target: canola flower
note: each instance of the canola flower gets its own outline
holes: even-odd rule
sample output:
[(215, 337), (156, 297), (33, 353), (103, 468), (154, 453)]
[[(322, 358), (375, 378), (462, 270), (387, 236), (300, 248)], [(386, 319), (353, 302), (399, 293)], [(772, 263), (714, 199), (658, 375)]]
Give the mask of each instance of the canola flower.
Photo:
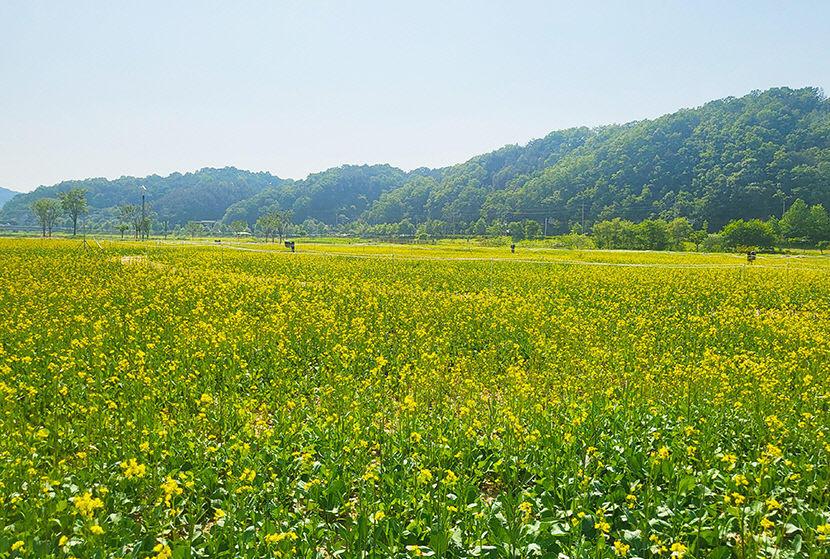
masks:
[(297, 535), (292, 531), (287, 532), (279, 533), (274, 533), (266, 535), (265, 538), (266, 543), (271, 544), (277, 543), (285, 540), (294, 541), (298, 539)]
[(163, 500), (165, 505), (169, 507), (175, 497), (182, 494), (183, 490), (180, 486), (179, 481), (170, 476), (167, 476), (166, 481), (161, 486), (163, 494), (159, 501)]
[(131, 479), (135, 477), (141, 478), (146, 475), (146, 466), (137, 462), (135, 458), (131, 458), (126, 461), (121, 463), (120, 466), (122, 468), (124, 477), (128, 479)]
[(103, 501), (99, 498), (93, 497), (92, 494), (87, 492), (80, 496), (76, 496), (71, 499), (78, 513), (85, 518), (90, 519), (95, 513), (96, 509), (104, 507)]
[(0, 367), (0, 519), (13, 554), (30, 554), (29, 537), (45, 557), (134, 556), (165, 559), (189, 549), (193, 556), (360, 556), (377, 549), (390, 556), (471, 556), (486, 549), (514, 549), (517, 555), (704, 557), (725, 550), (737, 556), (825, 556), (830, 545), (830, 498), (827, 493), (830, 449), (830, 263), (815, 257), (786, 268), (784, 259), (766, 256), (770, 267), (739, 268), (731, 256), (539, 251), (532, 260), (627, 264), (610, 266), (524, 262), (493, 250), (461, 247), (321, 247), (325, 254), (236, 251), (211, 247), (103, 244), (104, 252), (79, 254), (74, 245), (58, 241), (0, 240)]
[(631, 546), (626, 544), (619, 540), (615, 540), (613, 549), (615, 556), (620, 556), (624, 557), (627, 556)]
[(678, 542), (674, 542), (669, 549), (671, 553), (671, 557), (676, 557), (677, 559), (681, 559), (685, 556), (688, 551), (688, 547), (682, 543)]
[(152, 556), (152, 559), (170, 559), (172, 556), (172, 549), (167, 545), (160, 543), (153, 546), (153, 552), (156, 554)]

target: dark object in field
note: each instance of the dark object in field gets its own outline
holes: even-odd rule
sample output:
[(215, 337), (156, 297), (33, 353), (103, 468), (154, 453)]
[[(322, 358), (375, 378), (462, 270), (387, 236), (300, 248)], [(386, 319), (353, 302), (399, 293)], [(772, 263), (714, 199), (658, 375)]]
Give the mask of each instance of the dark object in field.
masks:
[(284, 243), (286, 248), (290, 248), (293, 253), (295, 250), (295, 242), (293, 241), (285, 241), (285, 243)]
[(750, 251), (748, 252), (747, 253), (747, 261), (750, 262), (750, 263), (755, 261), (756, 259), (756, 252), (754, 251)]
[(511, 253), (515, 253), (515, 244), (511, 244), (510, 246), (511, 250)]

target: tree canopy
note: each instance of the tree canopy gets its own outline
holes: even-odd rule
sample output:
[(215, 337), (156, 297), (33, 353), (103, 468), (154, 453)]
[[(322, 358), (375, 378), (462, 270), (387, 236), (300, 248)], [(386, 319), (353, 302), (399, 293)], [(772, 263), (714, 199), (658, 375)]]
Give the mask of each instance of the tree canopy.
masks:
[(57, 195), (61, 203), (63, 212), (69, 216), (73, 223), (73, 235), (77, 235), (77, 220), (79, 216), (88, 212), (86, 197), (88, 190), (77, 187), (73, 187), (67, 192), (58, 192)]
[(53, 228), (56, 221), (60, 216), (62, 211), (62, 206), (60, 200), (52, 198), (40, 198), (31, 203), (31, 211), (37, 218), (42, 228), (42, 237), (51, 236)]

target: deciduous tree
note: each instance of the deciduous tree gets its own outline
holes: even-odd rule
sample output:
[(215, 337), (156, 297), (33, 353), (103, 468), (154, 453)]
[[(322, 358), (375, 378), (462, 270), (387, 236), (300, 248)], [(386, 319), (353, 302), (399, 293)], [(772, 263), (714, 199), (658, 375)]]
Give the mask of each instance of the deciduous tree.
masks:
[(63, 212), (69, 216), (73, 224), (73, 236), (77, 234), (77, 221), (79, 216), (88, 213), (86, 195), (89, 190), (78, 187), (73, 187), (67, 192), (59, 192), (58, 195), (62, 208)]
[(60, 200), (52, 198), (40, 198), (31, 204), (31, 211), (38, 219), (42, 228), (42, 236), (46, 238), (48, 230), (48, 236), (52, 237), (52, 230), (55, 222), (61, 214), (62, 210), (62, 206)]

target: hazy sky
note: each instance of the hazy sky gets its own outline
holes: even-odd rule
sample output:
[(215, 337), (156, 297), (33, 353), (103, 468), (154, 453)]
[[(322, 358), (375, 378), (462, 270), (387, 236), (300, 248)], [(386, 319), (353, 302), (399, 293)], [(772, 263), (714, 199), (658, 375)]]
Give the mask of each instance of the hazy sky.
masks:
[(387, 163), (407, 169), (456, 163), (513, 142), (521, 144), (557, 129), (651, 118), (718, 98), (776, 86), (830, 88), (830, 56), (826, 37), (830, 22), (830, 2), (730, 1), (634, 2), (455, 2), (451, 1), (235, 2), (52, 2), (4, 0), (0, 4), (0, 186), (25, 191), (61, 180), (192, 171), (207, 166), (234, 166), (294, 179), (341, 164)]

